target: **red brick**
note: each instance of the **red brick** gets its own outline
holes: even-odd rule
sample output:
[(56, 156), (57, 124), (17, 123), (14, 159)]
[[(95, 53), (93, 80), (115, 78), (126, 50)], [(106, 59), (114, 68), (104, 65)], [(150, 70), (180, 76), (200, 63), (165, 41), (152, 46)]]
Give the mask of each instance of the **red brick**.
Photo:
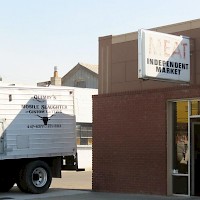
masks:
[(185, 98), (190, 98), (200, 96), (200, 86), (180, 86), (182, 87), (138, 91), (101, 95), (93, 97), (93, 190), (96, 191), (123, 192), (167, 195), (167, 151), (166, 147), (167, 139), (167, 131), (166, 106), (167, 100)]

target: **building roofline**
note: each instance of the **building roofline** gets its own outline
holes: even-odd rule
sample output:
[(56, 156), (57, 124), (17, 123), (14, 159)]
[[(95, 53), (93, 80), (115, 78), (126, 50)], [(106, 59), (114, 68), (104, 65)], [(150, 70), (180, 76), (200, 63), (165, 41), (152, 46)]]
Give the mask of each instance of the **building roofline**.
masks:
[[(166, 33), (171, 33), (184, 31), (192, 29), (200, 28), (200, 19), (196, 19), (194, 20), (188, 21), (172, 24), (159, 27), (157, 27), (149, 29), (149, 30), (161, 32)], [(116, 35), (112, 36), (112, 44), (118, 43), (131, 41), (133, 40), (137, 40), (138, 36), (138, 30), (137, 32), (133, 32), (119, 35)], [(103, 39), (103, 37), (99, 38), (102, 39)], [(107, 37), (109, 36), (104, 36)]]
[[(82, 63), (79, 63), (66, 74), (62, 77), (62, 80), (66, 78), (71, 76), (71, 74), (75, 73), (77, 71), (81, 68), (82, 68), (90, 72), (91, 73), (92, 73), (96, 76), (98, 77), (98, 73), (97, 73), (93, 70)], [(90, 65), (93, 66), (97, 66), (95, 65)], [(88, 66), (91, 64), (87, 64)]]

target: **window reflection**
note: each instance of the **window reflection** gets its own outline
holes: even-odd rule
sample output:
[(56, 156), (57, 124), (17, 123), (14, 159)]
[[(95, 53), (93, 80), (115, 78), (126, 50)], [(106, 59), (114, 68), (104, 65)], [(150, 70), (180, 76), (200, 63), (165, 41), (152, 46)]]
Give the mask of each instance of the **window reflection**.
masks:
[(189, 155), (188, 134), (188, 102), (186, 101), (181, 101), (179, 102), (174, 102), (173, 105), (173, 135), (173, 193), (176, 194), (187, 194), (188, 192), (188, 169)]
[(188, 146), (188, 103), (183, 101), (184, 102), (175, 102), (174, 105), (174, 150), (173, 169), (175, 170), (174, 173), (178, 173), (187, 174), (188, 172), (189, 149)]
[(191, 102), (191, 115), (200, 115), (200, 102), (196, 100), (192, 101)]

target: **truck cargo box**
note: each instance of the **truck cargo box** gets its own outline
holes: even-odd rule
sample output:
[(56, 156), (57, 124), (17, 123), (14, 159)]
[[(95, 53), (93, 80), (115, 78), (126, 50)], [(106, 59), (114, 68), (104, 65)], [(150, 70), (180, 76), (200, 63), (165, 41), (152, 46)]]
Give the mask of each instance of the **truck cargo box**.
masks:
[(74, 106), (74, 95), (73, 90), (59, 87), (55, 88), (25, 87), (0, 86), (0, 160), (9, 159), (13, 159), (34, 157), (65, 156), (75, 154), (77, 150), (76, 145), (75, 123)]

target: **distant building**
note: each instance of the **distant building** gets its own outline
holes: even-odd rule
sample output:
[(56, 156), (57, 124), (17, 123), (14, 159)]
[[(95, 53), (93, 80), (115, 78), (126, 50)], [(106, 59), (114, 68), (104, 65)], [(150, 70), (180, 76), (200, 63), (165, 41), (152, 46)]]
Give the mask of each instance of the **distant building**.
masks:
[(46, 81), (42, 82), (38, 82), (37, 85), (39, 87), (46, 87), (50, 85), (51, 85), (51, 81)]
[(54, 68), (54, 73), (53, 77), (51, 77), (49, 81), (39, 82), (38, 81), (37, 86), (44, 87), (46, 87), (50, 85), (61, 86), (61, 77), (58, 76), (58, 71), (56, 65)]
[(56, 65), (54, 68), (54, 75), (55, 76), (51, 77), (51, 82), (50, 80), (51, 85), (61, 86), (61, 77), (58, 76), (58, 71)]
[(92, 88), (97, 89), (98, 87), (98, 65), (94, 65), (88, 64), (78, 63), (75, 67), (70, 70), (66, 75), (62, 77), (62, 86), (80, 87), (83, 88)]
[(54, 67), (54, 75), (49, 81), (39, 82), (38, 81), (37, 86), (40, 86), (45, 87), (50, 85), (63, 86), (77, 87), (84, 88), (89, 88), (98, 89), (98, 65), (97, 65), (78, 63), (75, 67), (71, 69), (68, 73), (63, 76), (62, 78), (58, 76), (58, 74), (57, 67)]

